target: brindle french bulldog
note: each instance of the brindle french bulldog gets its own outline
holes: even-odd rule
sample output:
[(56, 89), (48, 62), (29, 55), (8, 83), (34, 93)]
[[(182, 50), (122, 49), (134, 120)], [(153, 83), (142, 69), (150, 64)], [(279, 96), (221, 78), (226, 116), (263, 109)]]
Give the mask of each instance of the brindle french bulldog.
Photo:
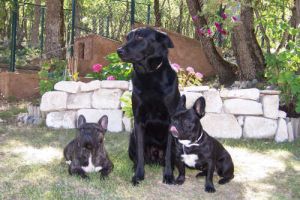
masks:
[(76, 174), (84, 178), (89, 178), (85, 173), (94, 172), (101, 172), (101, 177), (103, 178), (107, 176), (111, 172), (113, 168), (113, 164), (110, 160), (104, 146), (104, 136), (107, 129), (108, 121), (108, 117), (105, 115), (101, 117), (98, 123), (86, 123), (86, 118), (81, 114), (78, 119), (77, 128), (80, 131), (76, 138), (71, 141), (64, 149), (64, 158), (66, 159), (66, 163), (70, 165), (68, 170), (70, 175)]

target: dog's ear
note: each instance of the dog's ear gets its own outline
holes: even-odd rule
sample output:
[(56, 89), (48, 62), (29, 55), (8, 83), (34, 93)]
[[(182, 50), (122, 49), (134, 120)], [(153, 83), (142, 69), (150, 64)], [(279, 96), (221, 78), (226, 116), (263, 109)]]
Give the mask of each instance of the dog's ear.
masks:
[(184, 95), (183, 94), (180, 98), (177, 108), (177, 110), (186, 109), (186, 96)]
[(77, 121), (77, 128), (81, 128), (86, 122), (86, 120), (84, 116), (82, 115), (80, 115)]
[(135, 29), (131, 31), (127, 34), (126, 39), (127, 41), (131, 40), (134, 36), (136, 31), (136, 29)]
[(106, 132), (108, 124), (108, 116), (107, 115), (103, 115), (99, 120), (98, 123), (100, 126), (104, 134)]
[(157, 31), (156, 37), (157, 41), (163, 44), (168, 48), (174, 48), (174, 45), (172, 41), (167, 34), (163, 32)]
[(204, 97), (199, 97), (196, 101), (193, 106), (193, 108), (200, 119), (201, 118), (205, 115), (205, 107), (206, 105)]

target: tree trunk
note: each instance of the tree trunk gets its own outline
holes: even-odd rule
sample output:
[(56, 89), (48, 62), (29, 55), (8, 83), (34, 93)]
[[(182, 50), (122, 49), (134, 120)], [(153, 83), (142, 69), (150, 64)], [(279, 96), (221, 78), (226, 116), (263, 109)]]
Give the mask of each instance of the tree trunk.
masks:
[(64, 58), (65, 51), (63, 50), (64, 46), (64, 20), (63, 5), (63, 1), (65, 0), (46, 0), (46, 4), (47, 8), (46, 10), (45, 29), (45, 50), (46, 58), (52, 58), (54, 57), (62, 59)]
[[(219, 76), (219, 80), (221, 84), (228, 85), (232, 84), (235, 79), (234, 67), (235, 68), (237, 67), (231, 63), (228, 62), (223, 59), (218, 52), (214, 44), (212, 39), (204, 36), (203, 35), (199, 35), (199, 40), (203, 46), (204, 52), (208, 60), (215, 70), (218, 76)], [(197, 14), (202, 10), (203, 3), (196, 0), (186, 0), (189, 10), (190, 14), (194, 19), (194, 24), (197, 31), (201, 28), (206, 26), (207, 24), (205, 17)]]
[(242, 5), (241, 12), (241, 20), (233, 29), (231, 41), (234, 54), (236, 58), (238, 66), (238, 74), (240, 80), (251, 80), (257, 78), (262, 79), (265, 66), (265, 63), (262, 51), (256, 39), (254, 31), (254, 16), (253, 9), (250, 5), (252, 0), (248, 0), (245, 4)]
[(181, 33), (182, 33), (182, 29), (183, 25), (182, 27), (183, 15), (183, 10), (184, 6), (183, 4), (183, 0), (180, 1), (179, 10), (179, 15), (178, 19), (179, 17), (178, 22), (178, 24), (176, 32)]
[(75, 10), (76, 8), (75, 17), (75, 37), (79, 37), (81, 33), (81, 31), (79, 27), (81, 26), (80, 21), (81, 23), (81, 18), (82, 2), (79, 0), (77, 0), (76, 3), (75, 7), (76, 6)]
[(159, 0), (154, 0), (154, 8), (155, 22), (155, 26), (157, 27), (161, 27), (162, 24), (161, 19), (161, 14), (159, 6)]
[[(35, 48), (37, 48), (39, 45), (39, 27), (40, 27), (41, 7), (39, 6), (35, 6), (34, 9), (34, 20), (32, 29), (31, 42), (32, 46)], [(35, 4), (39, 5), (41, 4), (41, 0), (35, 0)]]

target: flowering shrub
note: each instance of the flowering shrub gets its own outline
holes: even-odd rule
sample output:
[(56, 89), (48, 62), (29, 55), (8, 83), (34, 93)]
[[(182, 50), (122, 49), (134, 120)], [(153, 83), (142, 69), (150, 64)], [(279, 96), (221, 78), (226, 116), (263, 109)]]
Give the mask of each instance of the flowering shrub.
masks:
[(185, 69), (180, 67), (180, 65), (176, 63), (171, 64), (171, 66), (177, 74), (180, 88), (181, 87), (183, 87), (197, 85), (201, 85), (202, 77), (203, 79), (203, 74), (199, 72), (195, 72), (194, 68), (189, 66)]
[(110, 61), (108, 62), (110, 63), (106, 66), (102, 66), (101, 64), (94, 64), (92, 67), (92, 73), (87, 74), (87, 77), (100, 80), (128, 80), (131, 78), (131, 74), (133, 69), (131, 64), (129, 63), (122, 62), (117, 53), (113, 53), (106, 56), (106, 60)]

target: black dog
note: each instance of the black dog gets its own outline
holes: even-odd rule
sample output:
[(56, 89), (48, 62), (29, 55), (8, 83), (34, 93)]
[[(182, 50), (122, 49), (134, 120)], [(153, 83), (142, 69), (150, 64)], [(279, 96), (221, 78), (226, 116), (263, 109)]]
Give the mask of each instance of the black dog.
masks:
[(169, 37), (164, 33), (155, 30), (151, 28), (139, 28), (130, 32), (127, 36), (127, 41), (125, 45), (118, 49), (118, 54), (123, 61), (132, 63), (134, 68), (132, 81), (133, 83), (132, 106), (134, 117), (134, 130), (130, 137), (129, 150), (129, 155), (134, 164), (135, 173), (131, 181), (135, 185), (144, 179), (144, 163), (157, 163), (165, 165), (163, 179), (163, 183), (171, 184), (174, 182), (173, 169), (171, 158), (172, 137), (169, 133), (170, 120), (170, 116), (175, 113), (180, 97), (178, 86), (177, 74), (170, 66), (168, 58), (168, 48), (174, 48), (173, 44)]
[(207, 134), (203, 129), (200, 120), (205, 115), (205, 99), (201, 96), (194, 104), (192, 109), (185, 109), (185, 96), (183, 95), (178, 106), (176, 114), (172, 118), (170, 130), (175, 138), (177, 138), (175, 151), (176, 157), (176, 166), (178, 167), (179, 175), (176, 181), (178, 184), (182, 184), (185, 179), (185, 168), (184, 164), (189, 167), (203, 171), (199, 173), (195, 177), (206, 176), (205, 191), (208, 192), (216, 192), (213, 183), (213, 174), (215, 169), (217, 170), (217, 174), (223, 178), (219, 180), (219, 184), (224, 184), (230, 181), (234, 176), (234, 166), (230, 155), (220, 143), (215, 139)]
[(80, 131), (77, 137), (73, 140), (65, 147), (64, 152), (64, 156), (68, 165), (69, 163), (69, 171), (70, 175), (75, 174), (79, 175), (83, 178), (87, 178), (86, 173), (91, 172), (97, 172), (101, 171), (101, 178), (106, 176), (113, 170), (113, 165), (109, 158), (107, 153), (104, 147), (104, 135), (106, 131), (108, 122), (108, 118), (106, 115), (102, 116), (98, 123), (86, 123), (86, 118), (80, 114), (77, 127)]

